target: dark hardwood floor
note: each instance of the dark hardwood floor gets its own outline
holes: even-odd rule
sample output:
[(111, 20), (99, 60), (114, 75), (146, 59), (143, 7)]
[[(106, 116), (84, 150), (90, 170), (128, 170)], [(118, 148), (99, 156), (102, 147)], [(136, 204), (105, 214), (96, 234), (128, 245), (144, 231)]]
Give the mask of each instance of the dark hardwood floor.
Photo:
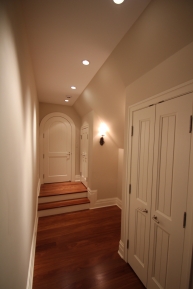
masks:
[(33, 289), (87, 289), (91, 288), (108, 289), (120, 288), (141, 289), (145, 288), (132, 270), (130, 266), (121, 259), (117, 252), (120, 238), (121, 216), (121, 210), (115, 206), (103, 208), (46, 217), (39, 218), (36, 250)]

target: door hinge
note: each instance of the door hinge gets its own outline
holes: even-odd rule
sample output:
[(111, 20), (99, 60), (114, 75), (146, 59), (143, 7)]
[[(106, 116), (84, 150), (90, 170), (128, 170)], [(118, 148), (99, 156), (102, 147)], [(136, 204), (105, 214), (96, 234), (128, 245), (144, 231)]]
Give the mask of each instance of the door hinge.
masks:
[(44, 178), (44, 173), (43, 175), (43, 180)]
[(129, 194), (131, 194), (131, 184), (129, 184)]
[(127, 249), (129, 249), (129, 240), (127, 240)]
[(44, 158), (44, 153), (43, 155), (43, 160)]
[(187, 227), (186, 226), (186, 220), (187, 214), (188, 213), (184, 212), (183, 223), (183, 228)]
[(134, 127), (132, 125), (131, 127), (131, 136), (133, 136), (134, 131)]
[(192, 128), (193, 116), (191, 114), (190, 119), (190, 124), (189, 129), (189, 133), (192, 133)]

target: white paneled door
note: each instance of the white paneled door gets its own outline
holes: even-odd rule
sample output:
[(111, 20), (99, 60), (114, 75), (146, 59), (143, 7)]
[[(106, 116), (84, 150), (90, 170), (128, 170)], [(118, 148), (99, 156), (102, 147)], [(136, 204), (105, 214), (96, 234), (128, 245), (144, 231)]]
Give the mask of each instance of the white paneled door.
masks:
[(154, 156), (153, 181), (151, 223), (150, 244), (150, 251), (148, 281), (148, 288), (153, 289), (164, 288), (162, 289), (180, 288), (183, 252), (184, 237), (185, 231), (183, 227), (184, 215), (186, 211), (188, 187), (189, 161), (190, 155), (190, 147), (191, 135), (189, 131), (190, 116), (192, 115), (192, 95), (187, 95), (160, 104), (156, 106), (156, 118)]
[(86, 127), (82, 127), (81, 132), (81, 151), (80, 155), (81, 159), (81, 180), (87, 187), (88, 171), (88, 136), (89, 130), (87, 125)]
[(62, 182), (71, 180), (71, 141), (72, 137), (71, 134), (71, 126), (69, 122), (65, 118), (57, 116), (59, 117), (53, 117), (48, 120), (45, 124), (43, 134), (43, 148), (44, 160), (43, 164), (44, 178), (44, 183)]
[(192, 114), (192, 95), (186, 95), (170, 100), (133, 112), (132, 125), (133, 123), (134, 131), (132, 138), (131, 169), (131, 177), (130, 175), (131, 184), (129, 226), (129, 240), (128, 261), (143, 283), (149, 289), (182, 289), (181, 282), (182, 262), (183, 258), (185, 229), (184, 224), (187, 207), (187, 203), (191, 136), (189, 132), (190, 118)]
[(130, 207), (129, 236), (129, 240), (128, 261), (129, 263), (140, 278), (144, 285), (146, 285), (147, 281), (148, 260), (149, 242), (151, 200), (152, 180), (153, 157), (154, 137), (155, 113), (155, 107), (149, 107), (133, 113), (133, 124), (134, 130), (132, 140), (132, 150), (131, 173), (131, 184)]

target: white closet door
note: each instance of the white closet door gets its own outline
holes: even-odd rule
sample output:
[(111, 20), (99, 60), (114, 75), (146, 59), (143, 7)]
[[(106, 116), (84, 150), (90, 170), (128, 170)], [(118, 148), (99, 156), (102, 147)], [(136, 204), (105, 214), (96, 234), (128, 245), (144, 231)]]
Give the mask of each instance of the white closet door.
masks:
[(133, 121), (134, 133), (132, 139), (132, 150), (131, 173), (131, 186), (130, 205), (129, 228), (129, 239), (128, 262), (146, 287), (147, 281), (148, 260), (149, 246), (150, 218), (151, 202), (152, 179), (153, 157), (154, 134), (155, 116), (155, 106), (137, 111), (133, 113)]
[(51, 117), (46, 123), (44, 129), (44, 182), (47, 183), (58, 182), (71, 181), (71, 137), (72, 139), (71, 132), (71, 126), (69, 122), (65, 118), (59, 117)]
[(186, 208), (188, 181), (189, 160), (190, 150), (190, 135), (189, 130), (190, 116), (192, 113), (192, 96), (187, 95), (160, 104), (156, 106), (156, 116), (155, 139), (153, 178), (152, 207), (151, 217), (150, 252), (148, 278), (148, 289), (180, 289), (181, 267), (183, 252), (184, 233), (183, 222), (184, 214)]

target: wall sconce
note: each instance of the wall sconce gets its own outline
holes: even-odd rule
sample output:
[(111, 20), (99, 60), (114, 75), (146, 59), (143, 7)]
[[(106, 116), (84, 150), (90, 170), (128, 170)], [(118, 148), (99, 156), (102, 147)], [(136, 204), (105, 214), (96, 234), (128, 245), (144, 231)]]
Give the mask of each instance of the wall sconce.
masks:
[(106, 133), (107, 129), (107, 127), (104, 123), (100, 125), (99, 130), (99, 135), (101, 136), (99, 142), (101, 146), (104, 145), (105, 141), (104, 142), (104, 137)]
[(103, 135), (102, 135), (99, 142), (101, 146), (105, 143)]

